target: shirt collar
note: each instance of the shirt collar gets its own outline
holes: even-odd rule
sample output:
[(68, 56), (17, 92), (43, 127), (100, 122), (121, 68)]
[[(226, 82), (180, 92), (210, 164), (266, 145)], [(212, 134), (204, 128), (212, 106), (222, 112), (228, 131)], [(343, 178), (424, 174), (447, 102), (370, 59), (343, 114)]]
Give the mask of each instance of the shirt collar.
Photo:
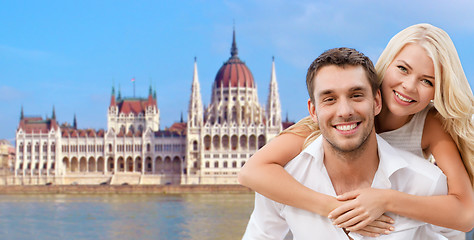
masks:
[[(372, 187), (379, 188), (391, 188), (390, 177), (397, 171), (408, 166), (409, 165), (405, 159), (399, 156), (398, 151), (402, 151), (394, 148), (387, 142), (381, 137), (377, 134), (376, 136), (377, 138), (379, 161), (379, 165), (376, 174), (374, 178)], [(323, 138), (324, 137), (320, 136), (301, 152), (302, 154), (306, 154), (312, 157), (312, 158), (320, 169), (324, 167), (324, 161)]]
[(377, 188), (391, 188), (390, 177), (396, 172), (401, 169), (405, 168), (409, 165), (405, 159), (399, 155), (398, 151), (402, 151), (394, 148), (387, 142), (383, 138), (378, 135), (377, 136), (379, 163), (378, 169), (374, 179), (372, 187)]

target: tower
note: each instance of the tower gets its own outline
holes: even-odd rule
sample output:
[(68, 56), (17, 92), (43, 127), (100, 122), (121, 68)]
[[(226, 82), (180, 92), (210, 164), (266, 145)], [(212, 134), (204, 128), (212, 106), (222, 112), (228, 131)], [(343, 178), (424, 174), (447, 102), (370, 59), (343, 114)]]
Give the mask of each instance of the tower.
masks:
[(270, 81), (269, 88), (269, 92), (266, 109), (267, 111), (267, 128), (274, 130), (271, 132), (280, 132), (282, 128), (281, 110), (280, 97), (279, 99), (278, 87), (275, 69), (275, 62), (273, 56), (272, 61), (272, 65)]

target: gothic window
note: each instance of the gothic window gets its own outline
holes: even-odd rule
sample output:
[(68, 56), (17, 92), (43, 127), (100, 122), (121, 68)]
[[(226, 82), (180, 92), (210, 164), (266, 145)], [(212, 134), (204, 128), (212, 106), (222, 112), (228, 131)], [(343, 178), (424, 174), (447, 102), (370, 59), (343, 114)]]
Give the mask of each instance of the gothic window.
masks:
[(235, 105), (232, 109), (232, 117), (231, 121), (236, 121), (237, 119), (237, 111)]
[(197, 141), (193, 141), (193, 150), (196, 151), (198, 150), (198, 145)]
[(238, 137), (236, 135), (232, 135), (231, 140), (231, 146), (232, 150), (236, 150), (237, 149), (238, 141)]
[(228, 166), (228, 162), (226, 161), (224, 161), (223, 166), (225, 168), (229, 167)]
[(260, 135), (258, 138), (258, 149), (259, 149), (265, 145), (266, 143), (265, 137), (264, 135)]
[(126, 130), (125, 125), (122, 125), (120, 128), (120, 132), (126, 133), (125, 132)]
[(35, 152), (39, 152), (39, 145), (38, 141), (35, 145), (35, 150), (34, 148)]
[(222, 138), (222, 145), (223, 149), (227, 150), (229, 147), (229, 139), (228, 135), (224, 135)]
[(227, 122), (227, 108), (225, 108), (224, 111), (224, 115), (223, 116), (224, 122)]
[(232, 168), (237, 168), (237, 163), (238, 162), (234, 161), (232, 163)]
[(53, 142), (51, 146), (51, 152), (53, 152), (54, 154), (55, 150), (55, 143)]
[(130, 125), (129, 130), (129, 132), (134, 133), (135, 131), (135, 129), (133, 125)]
[(47, 152), (47, 144), (46, 141), (43, 145), (43, 150), (42, 150), (44, 153)]
[(220, 148), (220, 140), (218, 135), (215, 135), (213, 138), (213, 147), (216, 151), (217, 150)]
[(247, 148), (247, 137), (244, 135), (243, 134), (240, 138), (240, 148), (244, 150), (248, 149)]
[(31, 148), (31, 143), (29, 142), (27, 146), (27, 152), (31, 153), (32, 149), (31, 150), (32, 146)]
[(23, 143), (20, 143), (19, 147), (19, 151), (22, 152), (24, 151), (24, 147)]
[(210, 146), (211, 138), (209, 135), (206, 135), (204, 138), (204, 142), (205, 150), (210, 150)]
[(211, 162), (207, 161), (205, 163), (205, 168), (210, 168), (210, 163)]
[(143, 127), (144, 126), (140, 125), (139, 124), (138, 129), (140, 132), (143, 132)]
[(214, 168), (219, 168), (219, 163), (220, 162), (216, 161), (214, 163)]
[(256, 137), (255, 135), (251, 135), (249, 139), (249, 149), (254, 150), (256, 149)]
[(151, 147), (150, 143), (147, 143), (146, 148), (147, 148), (147, 152), (150, 152), (151, 151)]

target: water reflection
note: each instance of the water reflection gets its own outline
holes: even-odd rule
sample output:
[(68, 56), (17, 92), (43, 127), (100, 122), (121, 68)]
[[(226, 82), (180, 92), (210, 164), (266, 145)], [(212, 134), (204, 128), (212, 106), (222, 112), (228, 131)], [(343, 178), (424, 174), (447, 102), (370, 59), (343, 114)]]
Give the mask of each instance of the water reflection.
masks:
[(140, 194), (100, 195), (63, 195), (45, 194), (43, 195), (5, 195), (0, 198), (0, 235), (6, 239), (169, 239), (240, 239), (243, 233), (253, 207), (253, 194), (194, 194), (172, 195)]

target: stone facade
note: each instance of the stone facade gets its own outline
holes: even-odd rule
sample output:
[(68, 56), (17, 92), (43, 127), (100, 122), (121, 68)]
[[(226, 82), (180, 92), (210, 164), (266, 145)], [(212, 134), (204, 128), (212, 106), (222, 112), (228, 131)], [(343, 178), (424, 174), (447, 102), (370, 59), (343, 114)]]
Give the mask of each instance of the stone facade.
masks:
[(22, 110), (20, 123), (16, 135), (16, 158), (12, 176), (8, 181), (12, 184), (129, 184), (237, 184), (237, 173), (251, 155), (281, 131), (283, 125), (281, 117), (281, 109), (276, 78), (274, 60), (271, 69), (271, 76), (266, 108), (259, 103), (256, 84), (249, 69), (239, 58), (234, 32), (230, 58), (217, 73), (212, 89), (211, 103), (204, 108), (201, 96), (196, 59), (194, 65), (194, 73), (188, 111), (187, 122), (179, 122), (165, 130), (160, 130), (160, 113), (157, 102), (156, 92), (150, 87), (147, 98), (122, 98), (119, 89), (117, 97), (113, 87), (108, 112), (107, 130), (78, 129), (75, 119), (73, 126), (57, 124), (54, 110), (51, 118), (25, 117)]

